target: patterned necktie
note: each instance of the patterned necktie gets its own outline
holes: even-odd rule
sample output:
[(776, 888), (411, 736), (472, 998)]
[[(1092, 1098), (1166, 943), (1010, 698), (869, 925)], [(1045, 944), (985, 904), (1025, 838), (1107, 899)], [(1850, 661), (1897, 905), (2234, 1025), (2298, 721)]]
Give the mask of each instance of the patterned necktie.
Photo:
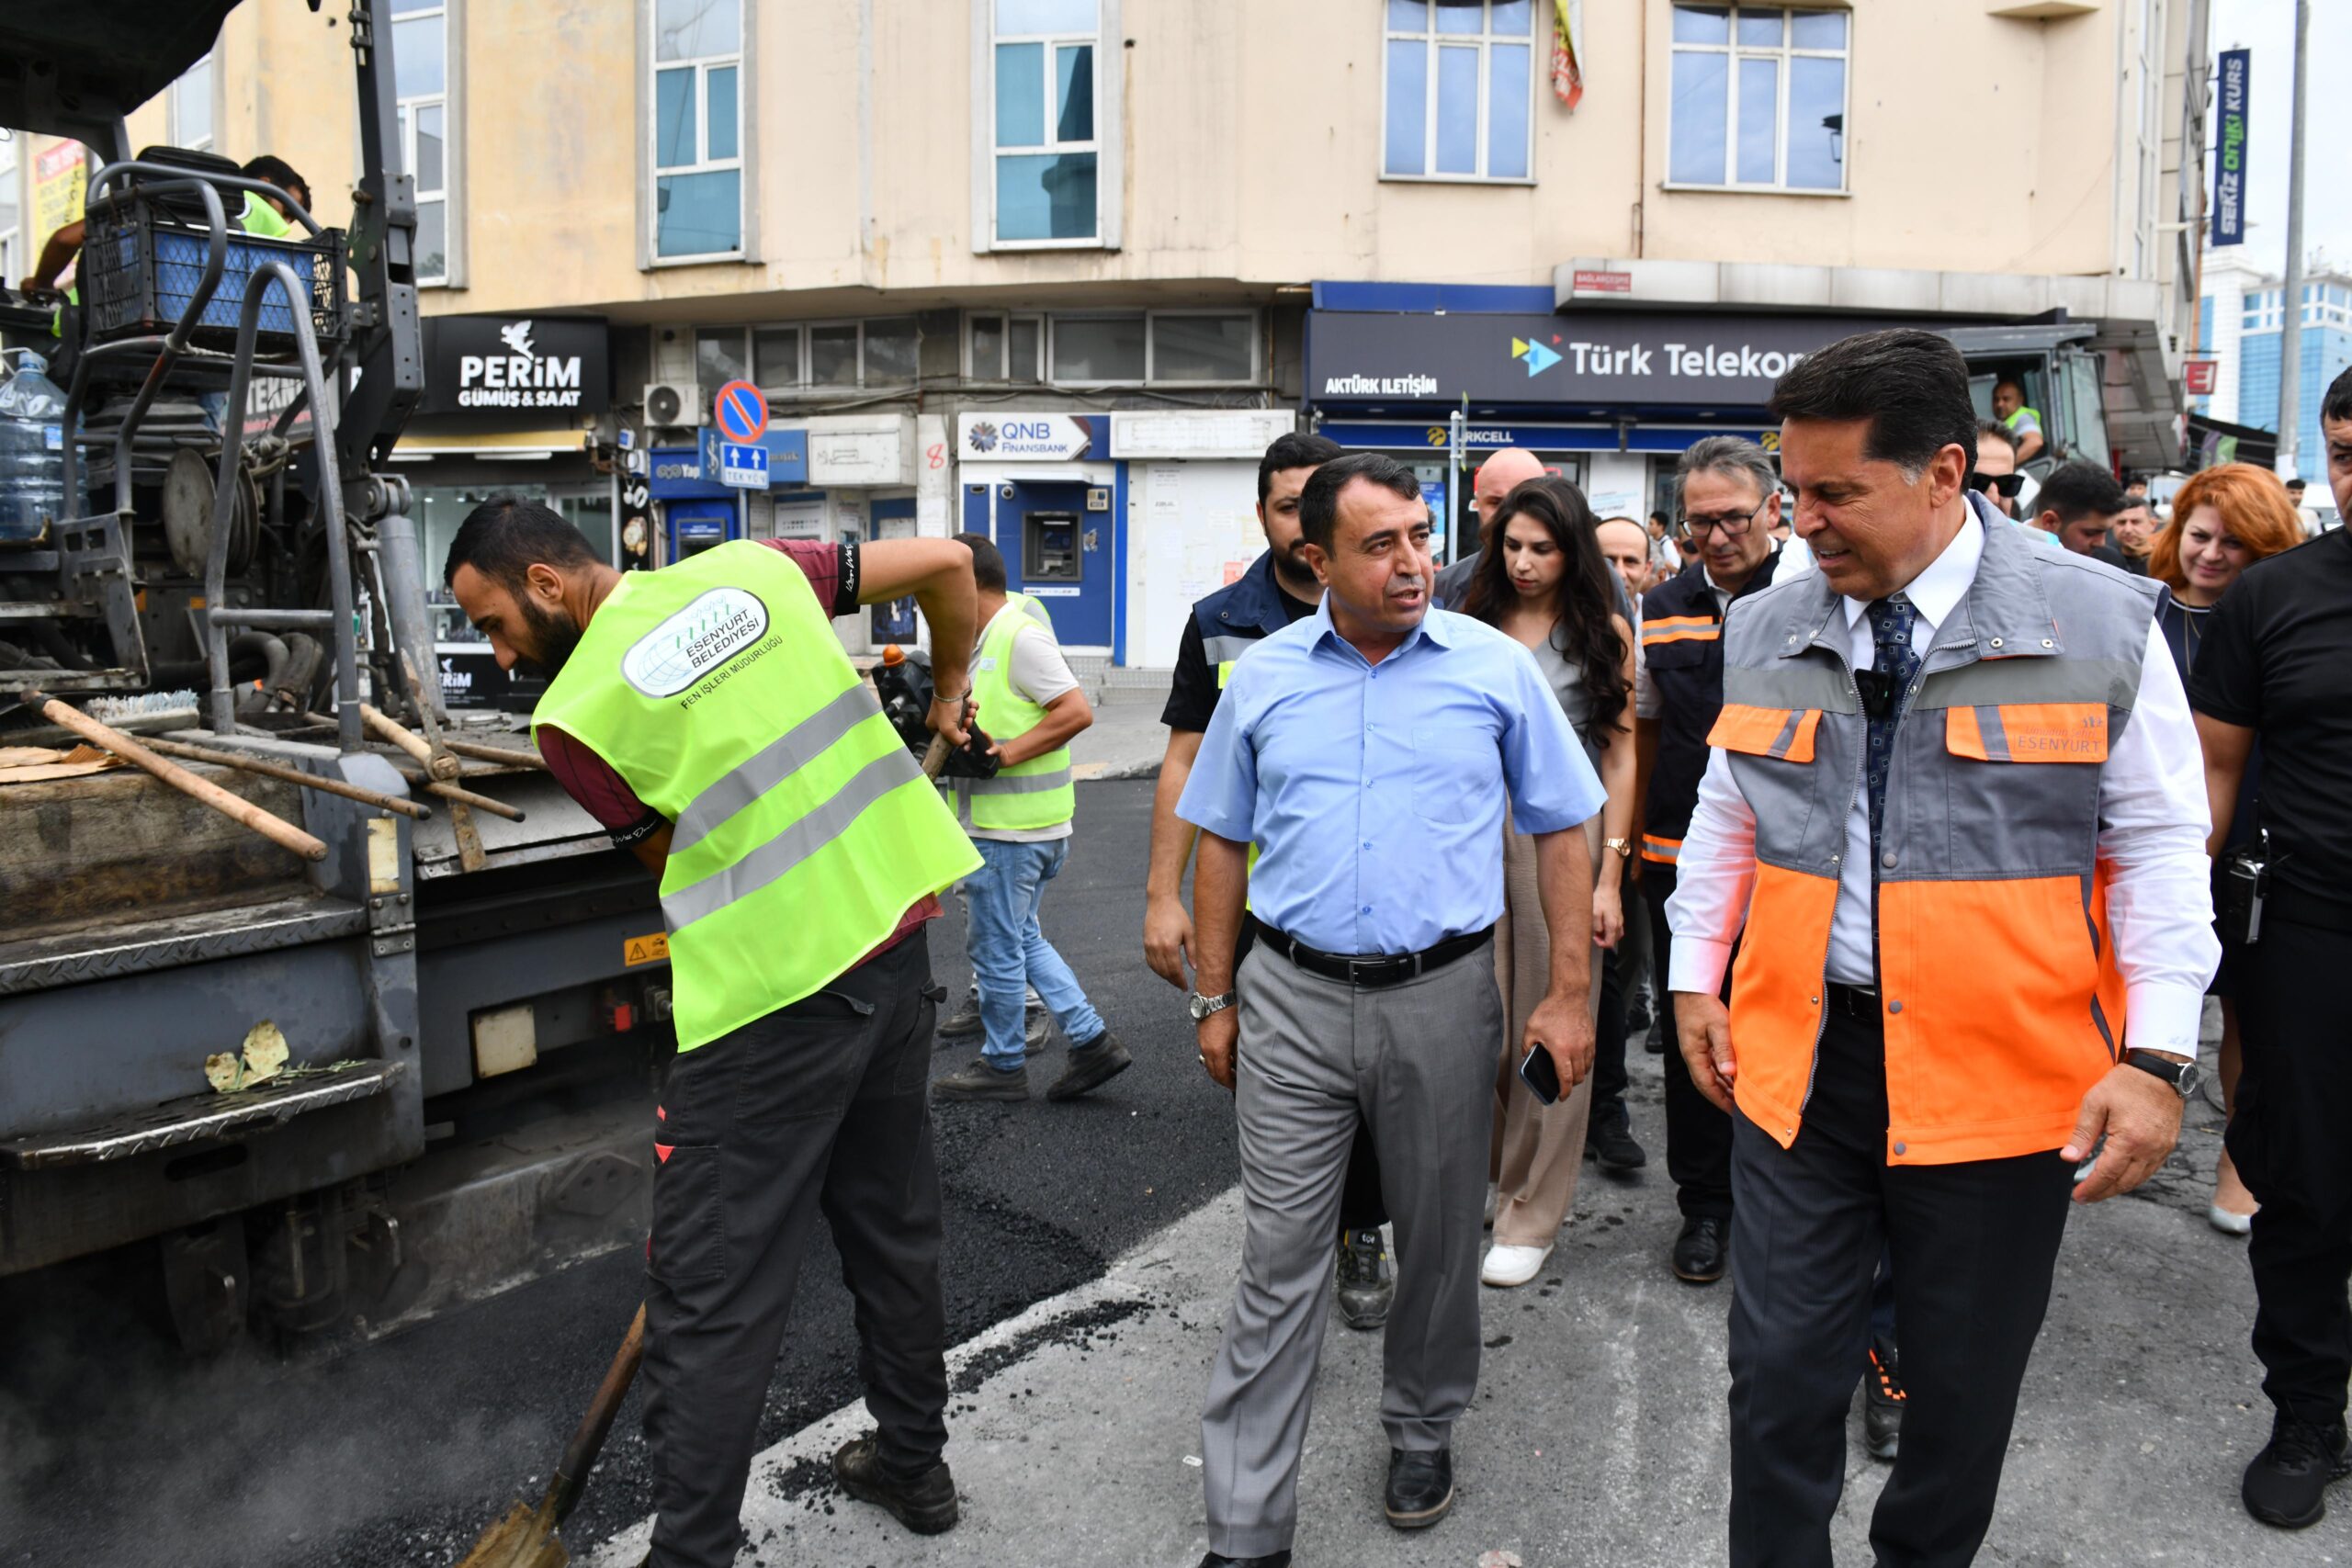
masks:
[(1870, 825), (1873, 861), (1877, 860), (1894, 742), (1905, 702), (1922, 661), (1911, 640), (1917, 609), (1901, 593), (1871, 603), (1867, 609), (1875, 649), (1872, 670), (1885, 679), (1891, 691), (1883, 716), (1872, 716), (1868, 720), (1866, 774)]

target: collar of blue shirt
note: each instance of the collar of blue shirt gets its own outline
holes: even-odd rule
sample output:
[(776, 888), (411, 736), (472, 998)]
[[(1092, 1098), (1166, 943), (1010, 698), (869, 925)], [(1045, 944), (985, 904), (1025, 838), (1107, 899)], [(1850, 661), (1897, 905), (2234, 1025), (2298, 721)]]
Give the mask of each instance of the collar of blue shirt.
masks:
[[(1424, 612), (1421, 621), (1382, 662), (1408, 652), (1423, 638), (1441, 649), (1453, 647), (1456, 632), (1445, 624), (1453, 612), (1440, 611), (1432, 605)], [(1332, 615), (1332, 594), (1326, 590), (1310, 622), (1315, 629), (1315, 647), (1329, 646), (1344, 650), (1358, 660), (1369, 663), (1356, 648), (1338, 632)]]

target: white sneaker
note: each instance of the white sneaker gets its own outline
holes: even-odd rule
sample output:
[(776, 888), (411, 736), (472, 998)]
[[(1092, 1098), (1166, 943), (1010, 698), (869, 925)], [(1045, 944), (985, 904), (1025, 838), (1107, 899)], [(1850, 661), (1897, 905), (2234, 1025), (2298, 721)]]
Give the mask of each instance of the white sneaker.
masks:
[(1497, 1244), (1487, 1253), (1482, 1266), (1480, 1277), (1483, 1283), (1490, 1287), (1506, 1288), (1520, 1286), (1531, 1281), (1540, 1273), (1552, 1250), (1551, 1247), (1529, 1247)]

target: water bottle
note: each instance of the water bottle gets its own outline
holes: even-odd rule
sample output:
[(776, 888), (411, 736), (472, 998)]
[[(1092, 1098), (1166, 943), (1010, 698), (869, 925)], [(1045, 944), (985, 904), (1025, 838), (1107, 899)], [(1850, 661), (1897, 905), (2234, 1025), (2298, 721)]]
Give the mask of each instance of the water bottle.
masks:
[(52, 525), (65, 516), (63, 473), (63, 419), (67, 396), (46, 376), (47, 361), (29, 351), (19, 351), (15, 374), (0, 386), (0, 546), (38, 544), (46, 538)]

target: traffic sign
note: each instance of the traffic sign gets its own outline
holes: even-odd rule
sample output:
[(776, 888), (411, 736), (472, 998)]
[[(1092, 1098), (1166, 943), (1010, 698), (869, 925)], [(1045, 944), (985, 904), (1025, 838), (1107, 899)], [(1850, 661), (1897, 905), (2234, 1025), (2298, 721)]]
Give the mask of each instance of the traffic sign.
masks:
[(766, 491), (770, 485), (770, 453), (763, 446), (752, 445), (737, 445), (729, 443), (720, 446), (720, 481), (726, 486), (739, 489)]
[(766, 428), (769, 412), (764, 396), (750, 381), (738, 379), (723, 385), (714, 400), (714, 422), (727, 442), (745, 446), (757, 443)]

